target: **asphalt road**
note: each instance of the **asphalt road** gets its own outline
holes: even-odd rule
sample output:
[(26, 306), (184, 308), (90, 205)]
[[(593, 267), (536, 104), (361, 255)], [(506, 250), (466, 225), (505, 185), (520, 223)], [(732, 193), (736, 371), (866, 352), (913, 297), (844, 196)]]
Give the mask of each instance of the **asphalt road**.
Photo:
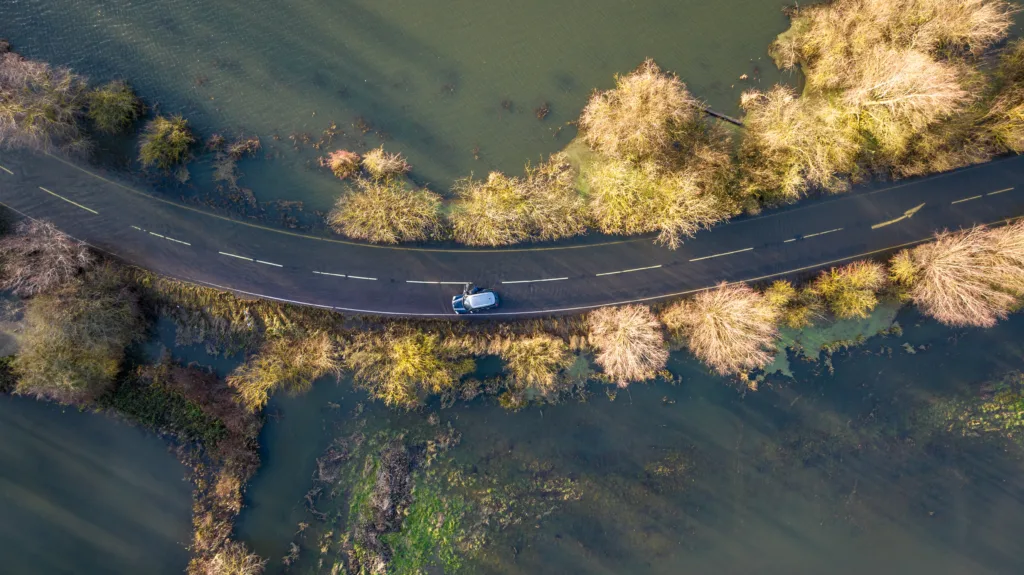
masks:
[(1024, 157), (1015, 157), (938, 176), (801, 203), (755, 217), (740, 218), (701, 233), (675, 251), (655, 246), (650, 237), (615, 241), (491, 250), (377, 247), (290, 232), (226, 218), (155, 197), (60, 159), (16, 153), (0, 154), (0, 202), (26, 216), (49, 219), (67, 233), (127, 261), (171, 277), (252, 295), (349, 312), (414, 316), (453, 316), (450, 300), (466, 281), (498, 290), (503, 300), (502, 308), (486, 315), (500, 317), (575, 312), (611, 304), (654, 301), (697, 291), (721, 282), (758, 281), (810, 272), (816, 269), (926, 240), (936, 231), (997, 222), (1024, 214)]

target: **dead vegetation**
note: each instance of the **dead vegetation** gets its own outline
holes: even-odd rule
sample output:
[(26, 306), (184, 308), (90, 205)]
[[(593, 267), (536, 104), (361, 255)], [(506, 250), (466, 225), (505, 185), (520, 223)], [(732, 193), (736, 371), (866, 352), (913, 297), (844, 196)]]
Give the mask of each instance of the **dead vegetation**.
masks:
[(286, 390), (291, 393), (300, 393), (309, 389), (314, 381), (328, 374), (340, 375), (341, 366), (340, 355), (337, 345), (330, 335), (321, 331), (307, 333), (296, 331), (269, 338), (259, 351), (227, 377), (227, 384), (235, 389), (242, 404), (256, 413), (264, 407), (270, 395), (277, 390)]
[(87, 80), (62, 67), (53, 67), (46, 63), (30, 60), (12, 52), (0, 51), (0, 148), (23, 148), (32, 150), (73, 152), (83, 150), (88, 146), (80, 130), (80, 120), (84, 117), (87, 92)]
[(671, 333), (697, 357), (721, 375), (742, 374), (769, 364), (775, 355), (774, 344), (778, 335), (777, 326), (781, 306), (748, 286), (722, 284), (718, 288), (704, 291), (690, 299), (682, 301), (668, 308), (660, 317)]
[(411, 168), (402, 156), (397, 153), (391, 153), (385, 152), (383, 146), (367, 152), (363, 155), (361, 163), (364, 170), (375, 180), (388, 180), (404, 176)]
[(24, 220), (18, 224), (14, 233), (0, 238), (0, 289), (8, 290), (17, 296), (26, 297), (54, 290), (93, 265), (96, 259), (84, 244), (73, 239), (57, 229), (52, 223), (41, 220)]
[(664, 341), (661, 324), (648, 307), (639, 305), (629, 305), (615, 308), (599, 308), (588, 315), (590, 344), (595, 348), (595, 360), (607, 376), (620, 387), (626, 387), (631, 383), (652, 379), (666, 364), (669, 353)]
[(375, 243), (394, 244), (401, 242), (424, 241), (437, 238), (441, 235), (443, 223), (441, 217), (441, 197), (425, 189), (410, 189), (399, 179), (372, 180), (356, 178), (354, 189), (345, 192), (337, 201), (335, 207), (328, 216), (328, 222), (334, 231), (351, 238)]

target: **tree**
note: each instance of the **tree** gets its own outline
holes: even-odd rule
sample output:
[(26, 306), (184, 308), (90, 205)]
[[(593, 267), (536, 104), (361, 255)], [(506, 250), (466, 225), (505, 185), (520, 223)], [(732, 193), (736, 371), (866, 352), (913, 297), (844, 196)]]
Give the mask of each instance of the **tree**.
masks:
[(88, 106), (88, 116), (99, 131), (110, 133), (120, 133), (128, 129), (143, 113), (143, 107), (141, 102), (126, 82), (119, 80), (115, 80), (101, 87), (91, 90), (87, 96)]
[(506, 368), (514, 382), (519, 386), (533, 388), (543, 393), (552, 392), (556, 386), (559, 373), (573, 363), (573, 356), (563, 340), (546, 334), (513, 339), (499, 354), (506, 363)]
[(606, 307), (591, 312), (588, 318), (590, 343), (597, 351), (595, 359), (606, 375), (621, 387), (626, 387), (631, 383), (653, 378), (666, 364), (669, 355), (664, 340), (660, 323), (648, 307), (639, 305), (629, 305), (620, 307)]
[(833, 268), (820, 274), (811, 287), (812, 292), (824, 299), (833, 313), (840, 319), (858, 318), (867, 318), (878, 303), (877, 293), (886, 283), (887, 276), (884, 266), (876, 262), (861, 260), (843, 267)]
[(146, 124), (142, 138), (139, 157), (143, 167), (155, 166), (161, 169), (167, 170), (188, 160), (190, 156), (190, 148), (195, 139), (188, 126), (188, 122), (179, 115), (170, 117), (158, 116)]
[(773, 345), (778, 335), (777, 324), (780, 313), (780, 301), (773, 301), (744, 284), (730, 285), (723, 283), (715, 289), (703, 291), (692, 298), (675, 304), (663, 313), (662, 320), (666, 327), (700, 359), (721, 375), (739, 374), (767, 365), (774, 357)]
[(346, 236), (375, 243), (392, 244), (411, 241), (424, 241), (437, 236), (441, 228), (441, 197), (425, 189), (409, 189), (401, 181), (394, 179), (368, 180), (358, 177), (355, 182), (355, 189), (345, 192), (337, 201), (334, 209), (328, 216), (328, 222), (335, 231)]

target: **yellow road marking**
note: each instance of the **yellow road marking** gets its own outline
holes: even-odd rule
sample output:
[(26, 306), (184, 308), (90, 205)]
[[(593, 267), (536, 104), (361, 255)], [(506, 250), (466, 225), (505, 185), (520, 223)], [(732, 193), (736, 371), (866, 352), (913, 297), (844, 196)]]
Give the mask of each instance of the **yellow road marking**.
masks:
[(10, 175), (14, 175), (12, 171), (3, 166), (0, 166), (0, 170), (2, 170), (8, 174)]
[(974, 196), (951, 202), (951, 205), (953, 205), (973, 200), (982, 198), (984, 196), (980, 195), (975, 195), (977, 196)]
[(992, 192), (986, 194), (986, 196), (990, 196), (999, 194), (1011, 191), (1015, 189), (1016, 188), (1010, 187), (1012, 188), (1008, 188), (999, 190)]
[(656, 269), (663, 267), (660, 263), (659, 265), (618, 271), (601, 273), (595, 274), (597, 277), (628, 273)]
[(901, 217), (874, 225), (870, 229), (876, 229), (897, 223), (906, 219), (910, 218), (927, 204), (923, 203), (919, 205), (906, 211)]
[(747, 249), (738, 250), (730, 252), (696, 258), (689, 260), (691, 262), (700, 261), (715, 258), (746, 252), (754, 250), (753, 246), (751, 248), (745, 248)]
[(39, 189), (51, 195), (82, 209), (92, 213), (99, 216), (99, 212), (84, 206), (40, 186)]

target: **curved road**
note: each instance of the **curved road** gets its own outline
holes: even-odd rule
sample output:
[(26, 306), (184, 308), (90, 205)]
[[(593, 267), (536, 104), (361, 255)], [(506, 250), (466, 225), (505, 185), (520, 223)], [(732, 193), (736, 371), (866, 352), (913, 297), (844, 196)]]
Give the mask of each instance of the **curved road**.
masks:
[(451, 317), (450, 297), (467, 281), (499, 290), (504, 306), (487, 317), (573, 312), (610, 304), (656, 300), (698, 291), (721, 282), (766, 280), (802, 272), (926, 240), (936, 231), (996, 222), (1024, 214), (1024, 157), (1011, 158), (930, 178), (808, 202), (753, 218), (740, 218), (701, 233), (674, 252), (654, 245), (649, 238), (581, 245), (495, 250), (397, 248), (372, 246), (300, 234), (238, 221), (151, 196), (61, 159), (6, 152), (0, 158), (0, 202), (26, 216), (49, 219), (67, 233), (127, 261), (175, 278), (251, 295), (356, 313)]

